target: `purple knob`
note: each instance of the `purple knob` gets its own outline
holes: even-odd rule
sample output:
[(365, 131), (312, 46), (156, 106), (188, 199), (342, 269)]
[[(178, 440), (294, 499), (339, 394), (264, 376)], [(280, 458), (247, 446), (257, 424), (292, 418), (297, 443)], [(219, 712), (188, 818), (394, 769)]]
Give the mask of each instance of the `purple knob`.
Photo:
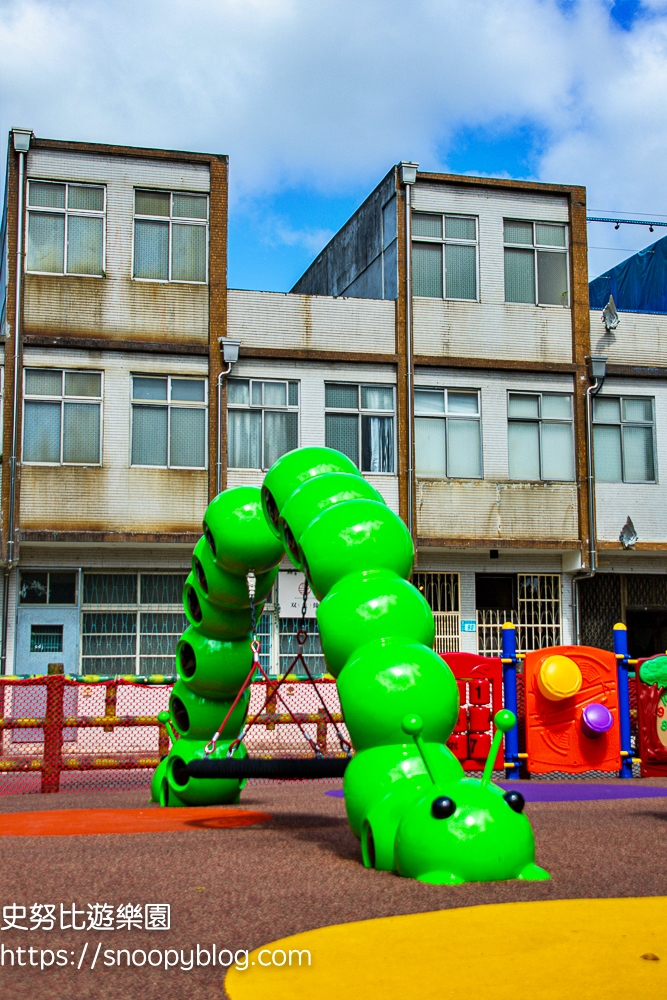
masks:
[(596, 738), (605, 733), (613, 726), (613, 716), (606, 706), (599, 703), (591, 703), (585, 706), (581, 718), (581, 728), (584, 734), (590, 738)]

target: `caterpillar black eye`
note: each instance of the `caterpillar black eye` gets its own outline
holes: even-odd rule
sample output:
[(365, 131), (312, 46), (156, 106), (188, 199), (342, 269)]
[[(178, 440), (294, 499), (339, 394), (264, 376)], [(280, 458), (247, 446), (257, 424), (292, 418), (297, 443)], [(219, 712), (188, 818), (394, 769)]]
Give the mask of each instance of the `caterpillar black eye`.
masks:
[(431, 808), (432, 816), (437, 819), (445, 819), (453, 815), (457, 808), (455, 802), (450, 798), (446, 796), (440, 796), (433, 801)]
[(525, 804), (525, 800), (522, 794), (517, 791), (508, 791), (503, 797), (507, 803), (515, 812), (520, 813), (523, 811)]

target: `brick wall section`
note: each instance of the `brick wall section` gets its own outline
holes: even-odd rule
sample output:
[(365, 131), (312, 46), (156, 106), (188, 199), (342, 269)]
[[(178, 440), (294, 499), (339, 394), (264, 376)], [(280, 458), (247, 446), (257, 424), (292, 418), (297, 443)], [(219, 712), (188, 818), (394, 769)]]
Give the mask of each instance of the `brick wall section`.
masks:
[[(228, 217), (228, 157), (211, 158), (210, 171), (211, 192), (210, 196), (209, 301), (209, 500), (216, 496), (217, 420), (218, 403), (217, 396), (217, 380), (222, 367), (221, 353), (217, 338), (227, 336), (227, 239)], [(223, 386), (223, 402), (221, 423), (223, 474), (222, 488), (225, 488), (224, 474), (226, 466), (226, 394)]]
[[(4, 399), (3, 414), (3, 462), (0, 554), (3, 561), (7, 560), (7, 537), (9, 513), (10, 480), (9, 471), (9, 458), (12, 446), (12, 411), (16, 320), (15, 311), (16, 280), (17, 221), (18, 169), (18, 155), (14, 152), (10, 137), (10, 149), (8, 157), (8, 210), (7, 227), (8, 249), (8, 276), (6, 309), (7, 325), (9, 336), (5, 345)], [(18, 505), (18, 490), (16, 501)]]
[(590, 529), (588, 511), (587, 453), (586, 444), (586, 390), (589, 384), (587, 376), (585, 358), (588, 353), (590, 341), (590, 316), (589, 312), (586, 207), (586, 192), (584, 187), (574, 187), (570, 193), (570, 260), (572, 335), (572, 360), (576, 367), (574, 387), (575, 472), (579, 489), (579, 535), (582, 546), (582, 562), (587, 568), (589, 563), (588, 550), (590, 542)]

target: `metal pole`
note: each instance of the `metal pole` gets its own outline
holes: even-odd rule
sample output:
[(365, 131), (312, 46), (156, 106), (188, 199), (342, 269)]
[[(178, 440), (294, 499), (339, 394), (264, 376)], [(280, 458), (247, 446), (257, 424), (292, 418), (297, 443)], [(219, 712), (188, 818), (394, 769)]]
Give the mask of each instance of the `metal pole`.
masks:
[(628, 670), (630, 666), (628, 645), (627, 628), (624, 623), (616, 623), (613, 630), (614, 650), (617, 661), (617, 673), (621, 759), (619, 774), (619, 778), (627, 779), (633, 777), (632, 768), (631, 725)]
[(513, 713), (517, 719), (517, 724), (505, 734), (505, 746), (506, 778), (519, 778), (518, 710), (517, 687), (517, 671), (518, 661), (516, 653), (516, 629), (514, 624), (506, 621), (502, 626), (501, 632), (502, 652), (501, 661), (503, 668), (504, 692), (504, 707)]
[(221, 492), (222, 478), (222, 384), (223, 372), (221, 371), (218, 376), (217, 381), (217, 442), (216, 465), (216, 495)]
[(408, 496), (408, 527), (411, 537), (414, 531), (414, 447), (413, 430), (414, 394), (412, 324), (412, 290), (411, 267), (411, 185), (406, 183), (405, 188), (406, 193), (405, 204), (406, 262), (406, 370), (407, 392), (407, 460)]

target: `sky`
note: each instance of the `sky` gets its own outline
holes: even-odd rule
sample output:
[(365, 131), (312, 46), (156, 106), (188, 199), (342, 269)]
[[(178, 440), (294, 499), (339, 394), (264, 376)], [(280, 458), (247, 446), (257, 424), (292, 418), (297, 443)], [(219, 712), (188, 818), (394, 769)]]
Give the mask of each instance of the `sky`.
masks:
[[(41, 137), (228, 153), (230, 160), (229, 286), (288, 291), (323, 246), (396, 162), (414, 160), (422, 169), (586, 185), (590, 213), (667, 222), (667, 0), (361, 0), (85, 0), (0, 0), (0, 132), (27, 126)], [(666, 230), (592, 223), (589, 228), (591, 278), (660, 237)]]

